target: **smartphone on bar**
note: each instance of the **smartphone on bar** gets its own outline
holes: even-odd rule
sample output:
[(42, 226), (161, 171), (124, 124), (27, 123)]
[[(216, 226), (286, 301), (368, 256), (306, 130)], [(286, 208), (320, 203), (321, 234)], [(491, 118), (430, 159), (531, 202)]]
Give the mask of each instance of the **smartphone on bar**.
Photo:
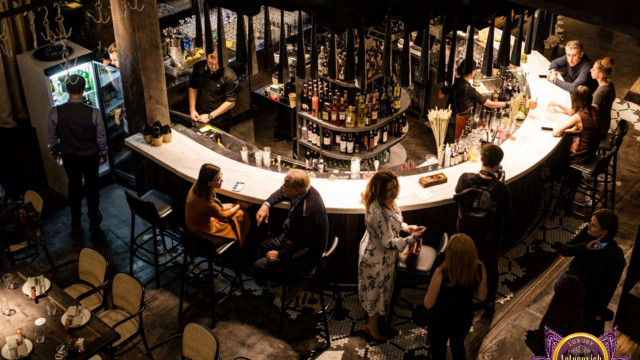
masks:
[(244, 182), (240, 182), (240, 181), (235, 183), (232, 189), (232, 191), (236, 192), (240, 192), (242, 189), (244, 185)]

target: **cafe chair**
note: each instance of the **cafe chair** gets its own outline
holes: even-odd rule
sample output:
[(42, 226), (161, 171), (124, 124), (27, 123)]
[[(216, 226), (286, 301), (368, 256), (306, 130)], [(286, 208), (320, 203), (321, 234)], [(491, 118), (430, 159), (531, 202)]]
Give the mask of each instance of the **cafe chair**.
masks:
[[(282, 333), (286, 315), (286, 311), (291, 308), (291, 304), (294, 299), (297, 305), (298, 297), (301, 291), (310, 285), (314, 285), (312, 290), (320, 297), (320, 314), (322, 318), (325, 335), (326, 348), (330, 347), (330, 336), (328, 324), (328, 318), (327, 311), (328, 305), (325, 305), (325, 294), (326, 280), (324, 276), (326, 264), (336, 251), (339, 243), (339, 237), (333, 237), (329, 247), (323, 254), (318, 263), (315, 267), (307, 271), (299, 270), (293, 271), (292, 278), (282, 281), (281, 286), (281, 302), (279, 323), (278, 332)], [(288, 284), (291, 284), (293, 279), (297, 279), (303, 282), (298, 288), (297, 292), (291, 297), (287, 297)], [(336, 296), (334, 289), (334, 299)]]
[[(138, 197), (128, 190), (125, 190), (126, 198), (131, 211), (131, 227), (129, 272), (133, 275), (133, 263), (134, 257), (155, 268), (155, 276), (147, 282), (147, 284), (155, 280), (157, 289), (160, 289), (160, 278), (161, 274), (168, 270), (170, 264), (180, 257), (181, 254), (179, 240), (179, 235), (169, 229), (166, 223), (168, 217), (173, 211), (172, 204), (172, 200), (170, 196), (158, 190), (151, 190), (140, 197)], [(136, 215), (151, 225), (141, 232), (136, 234), (135, 227)], [(171, 242), (171, 246), (167, 247), (165, 241), (167, 237)], [(162, 253), (157, 249), (160, 242), (164, 250)], [(166, 255), (168, 256), (160, 262), (160, 255)], [(151, 243), (152, 250), (146, 245)], [(142, 236), (151, 235), (146, 238)]]
[(216, 336), (210, 329), (203, 325), (198, 323), (189, 323), (184, 328), (182, 334), (177, 334), (172, 336), (158, 344), (153, 346), (150, 350), (152, 351), (178, 338), (182, 338), (181, 347), (181, 359), (200, 360), (219, 360), (219, 342)]
[(78, 259), (67, 262), (58, 266), (59, 268), (78, 262), (78, 282), (64, 289), (65, 292), (80, 302), (84, 307), (93, 312), (106, 306), (106, 298), (104, 295), (104, 290), (107, 286), (108, 282), (106, 278), (108, 263), (104, 257), (95, 250), (88, 248), (83, 248), (80, 252)]
[[(227, 260), (228, 256), (238, 245), (237, 241), (218, 237), (220, 245), (216, 246), (213, 240), (203, 238), (198, 234), (188, 229), (182, 232), (182, 240), (184, 247), (184, 254), (182, 278), (180, 291), (179, 310), (179, 321), (183, 322), (185, 313), (184, 302), (185, 297), (194, 298), (186, 292), (190, 289), (195, 290), (195, 294), (202, 294), (208, 296), (212, 324), (211, 328), (215, 328), (215, 305), (222, 302), (238, 288), (244, 291), (242, 276), (237, 264), (233, 259)], [(215, 281), (227, 281), (222, 287), (216, 290)], [(229, 275), (224, 269), (230, 268), (234, 271), (234, 276)], [(221, 294), (220, 298), (216, 298), (217, 294)]]
[[(141, 340), (147, 353), (150, 354), (149, 349), (144, 330), (142, 313), (145, 307), (144, 300), (144, 287), (136, 278), (124, 273), (117, 273), (113, 278), (111, 290), (113, 309), (108, 309), (96, 315), (120, 335), (120, 339), (116, 341), (105, 350), (112, 360), (116, 355), (120, 355), (133, 347)], [(124, 348), (131, 344), (126, 350)]]
[[(32, 263), (39, 257), (41, 249), (45, 254), (51, 266), (51, 270), (55, 270), (56, 268), (48, 249), (42, 230), (42, 224), (43, 198), (33, 190), (29, 190), (24, 193), (23, 202), (25, 204), (31, 203), (38, 214), (37, 224), (35, 224), (25, 231), (25, 240), (18, 244), (10, 244), (1, 251), (10, 259), (11, 266), (15, 266), (16, 262), (27, 261)], [(27, 240), (26, 236), (30, 237)]]
[[(396, 265), (396, 279), (390, 304), (389, 319), (389, 323), (393, 315), (403, 319), (410, 319), (410, 317), (403, 316), (394, 312), (395, 307), (398, 302), (401, 291), (405, 288), (414, 288), (420, 285), (428, 284), (433, 268), (438, 266), (441, 262), (449, 240), (448, 234), (445, 232), (440, 237), (437, 248), (423, 244), (419, 254), (413, 263), (407, 264), (406, 262), (407, 254), (401, 253), (397, 256)], [(410, 308), (411, 306), (408, 302), (404, 301), (406, 303), (398, 306), (404, 308)]]

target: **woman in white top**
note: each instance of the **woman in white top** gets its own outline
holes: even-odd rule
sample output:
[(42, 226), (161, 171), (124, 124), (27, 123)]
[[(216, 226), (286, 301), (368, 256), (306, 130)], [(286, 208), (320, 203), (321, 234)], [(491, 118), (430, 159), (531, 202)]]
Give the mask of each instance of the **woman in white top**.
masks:
[[(358, 278), (358, 289), (360, 302), (368, 315), (368, 321), (362, 330), (375, 340), (385, 340), (379, 331), (378, 322), (381, 316), (385, 315), (386, 310), (389, 306), (392, 293), (397, 253), (416, 241), (424, 232), (426, 228), (422, 226), (408, 225), (404, 222), (400, 211), (395, 202), (399, 192), (399, 184), (397, 176), (391, 170), (381, 170), (374, 175), (369, 182), (365, 191), (362, 195), (362, 200), (366, 208), (365, 221), (366, 231), (361, 241), (359, 251)], [(411, 234), (405, 237), (400, 236), (401, 230)]]

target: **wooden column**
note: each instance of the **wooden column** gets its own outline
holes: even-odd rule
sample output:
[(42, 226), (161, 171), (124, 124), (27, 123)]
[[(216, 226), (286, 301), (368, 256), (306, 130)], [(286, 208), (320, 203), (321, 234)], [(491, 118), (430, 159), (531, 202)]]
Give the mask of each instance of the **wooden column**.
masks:
[(159, 21), (156, 11), (157, 5), (155, 0), (145, 0), (145, 6), (143, 11), (135, 11), (123, 7), (123, 2), (118, 0), (111, 0), (111, 7), (114, 30), (118, 51), (122, 83), (124, 90), (123, 94), (129, 126), (133, 126), (132, 133), (139, 132), (145, 123), (152, 124), (157, 120), (163, 125), (169, 124), (169, 111), (159, 27)]

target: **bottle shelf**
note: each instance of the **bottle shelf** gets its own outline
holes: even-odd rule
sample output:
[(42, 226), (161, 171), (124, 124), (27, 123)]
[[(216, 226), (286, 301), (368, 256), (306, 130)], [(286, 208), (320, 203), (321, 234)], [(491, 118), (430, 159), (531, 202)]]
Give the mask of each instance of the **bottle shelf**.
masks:
[[(321, 154), (332, 159), (343, 160), (349, 160), (355, 156), (359, 157), (362, 159), (368, 159), (380, 154), (386, 150), (399, 143), (406, 137), (407, 133), (403, 133), (401, 137), (390, 137), (386, 143), (379, 143), (375, 149), (371, 151), (362, 150), (358, 153), (348, 154), (340, 153), (338, 144), (332, 144), (331, 149), (333, 150), (326, 150), (312, 144), (305, 139), (300, 139), (298, 140), (300, 144)], [(305, 155), (301, 153), (298, 157), (302, 157)]]
[(410, 95), (403, 89), (401, 89), (401, 106), (399, 111), (387, 117), (379, 118), (376, 124), (363, 127), (353, 127), (353, 128), (338, 126), (332, 124), (319, 118), (315, 117), (308, 113), (300, 111), (298, 115), (312, 122), (317, 124), (321, 127), (334, 131), (345, 132), (364, 132), (376, 129), (382, 127), (406, 112), (411, 103)]
[[(333, 79), (327, 76), (319, 76), (319, 79), (321, 79), (337, 85), (344, 88), (360, 88), (362, 87), (357, 85), (357, 80), (351, 81), (346, 81), (335, 79)], [(371, 83), (383, 77), (382, 73), (378, 73), (367, 80), (367, 84)]]

